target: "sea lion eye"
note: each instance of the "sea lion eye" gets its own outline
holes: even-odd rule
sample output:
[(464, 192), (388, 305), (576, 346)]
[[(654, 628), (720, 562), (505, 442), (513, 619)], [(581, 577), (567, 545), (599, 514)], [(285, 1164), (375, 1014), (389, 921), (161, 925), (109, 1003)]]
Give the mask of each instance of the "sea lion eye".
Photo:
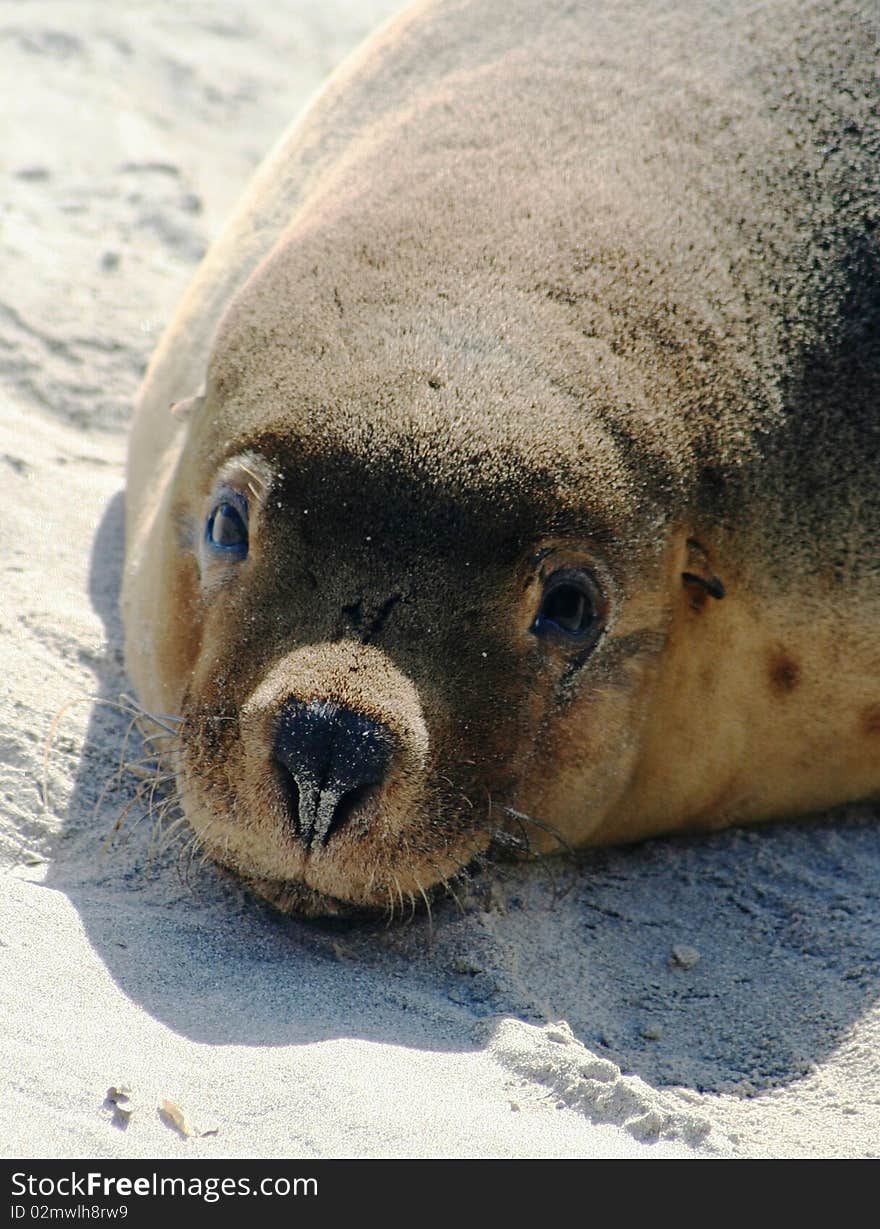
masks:
[(244, 499), (230, 493), (224, 492), (207, 519), (205, 533), (206, 542), (214, 550), (239, 559), (247, 556), (249, 541), (247, 519), (247, 505)]
[(601, 593), (596, 582), (588, 572), (572, 569), (563, 569), (552, 574), (546, 584), (540, 609), (531, 629), (537, 636), (557, 635), (573, 641), (583, 641), (600, 630), (602, 601)]

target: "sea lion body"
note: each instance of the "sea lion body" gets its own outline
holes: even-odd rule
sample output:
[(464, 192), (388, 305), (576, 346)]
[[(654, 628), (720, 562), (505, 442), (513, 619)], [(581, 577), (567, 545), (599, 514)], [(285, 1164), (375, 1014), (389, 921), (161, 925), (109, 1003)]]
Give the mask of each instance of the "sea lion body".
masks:
[(225, 233), (210, 251), (147, 373), (130, 439), (124, 603), (127, 667), (146, 708), (181, 719), (173, 760), (181, 803), (204, 847), (282, 907), (321, 913), (418, 897), (497, 844), (549, 849), (788, 816), (880, 793), (880, 276), (876, 11), (868, 3), (727, 3), (483, 0), (418, 5), (387, 25), (335, 77), (262, 167)]

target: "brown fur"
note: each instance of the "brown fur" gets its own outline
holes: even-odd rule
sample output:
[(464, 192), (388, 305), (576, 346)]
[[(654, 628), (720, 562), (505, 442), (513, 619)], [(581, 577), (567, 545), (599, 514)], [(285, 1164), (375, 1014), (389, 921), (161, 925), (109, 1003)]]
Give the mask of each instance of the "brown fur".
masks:
[[(146, 706), (184, 718), (176, 766), (183, 806), (206, 848), (283, 907), (317, 911), (414, 899), (498, 841), (546, 849), (789, 815), (880, 792), (875, 733), (880, 702), (880, 485), (880, 255), (877, 202), (876, 32), (867, 3), (738, 0), (712, 7), (673, 0), (555, 0), (420, 4), (385, 28), (342, 70), (266, 164), (199, 274), (153, 361), (141, 395), (130, 446), (125, 604), (128, 668)], [(326, 698), (380, 720), (395, 736), (394, 766), (382, 790), (326, 848), (306, 854), (291, 834), (269, 765), (272, 722), (285, 698)], [(603, 589), (605, 631), (588, 652), (542, 641), (530, 631), (547, 577), (557, 568), (590, 568)], [(233, 569), (205, 557), (201, 529), (221, 477), (251, 501), (251, 554)]]

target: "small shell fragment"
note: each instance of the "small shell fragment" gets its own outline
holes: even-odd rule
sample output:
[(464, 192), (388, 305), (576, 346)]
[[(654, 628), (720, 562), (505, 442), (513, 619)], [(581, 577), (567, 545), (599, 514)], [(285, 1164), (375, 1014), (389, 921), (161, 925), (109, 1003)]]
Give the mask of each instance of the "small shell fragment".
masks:
[(165, 1124), (175, 1130), (184, 1138), (190, 1138), (197, 1134), (181, 1109), (175, 1102), (163, 1097), (159, 1102), (158, 1108), (159, 1116)]

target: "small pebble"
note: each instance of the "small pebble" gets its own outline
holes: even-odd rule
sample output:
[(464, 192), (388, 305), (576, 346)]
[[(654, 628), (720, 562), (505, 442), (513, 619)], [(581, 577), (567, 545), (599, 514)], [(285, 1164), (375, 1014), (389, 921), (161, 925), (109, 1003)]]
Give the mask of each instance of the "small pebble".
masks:
[(123, 1129), (127, 1127), (134, 1111), (134, 1105), (132, 1099), (132, 1088), (128, 1085), (121, 1083), (112, 1085), (107, 1090), (105, 1104), (112, 1109), (112, 1120), (114, 1125)]
[(671, 950), (671, 963), (676, 966), (687, 969), (694, 968), (700, 959), (700, 952), (695, 948), (688, 945), (674, 945)]

